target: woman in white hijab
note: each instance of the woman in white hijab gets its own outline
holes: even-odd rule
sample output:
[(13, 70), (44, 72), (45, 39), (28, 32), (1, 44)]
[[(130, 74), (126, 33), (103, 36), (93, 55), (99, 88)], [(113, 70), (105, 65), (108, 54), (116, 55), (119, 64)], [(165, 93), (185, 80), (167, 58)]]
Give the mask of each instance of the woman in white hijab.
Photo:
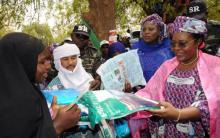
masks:
[(94, 80), (92, 76), (88, 73), (85, 70), (82, 65), (82, 62), (80, 58), (79, 59), (80, 53), (79, 48), (74, 44), (64, 43), (64, 44), (56, 48), (53, 52), (55, 68), (57, 69), (58, 73), (58, 75), (49, 83), (48, 88), (49, 89), (63, 89), (72, 88), (79, 91), (81, 93), (89, 90), (90, 84), (90, 82)]

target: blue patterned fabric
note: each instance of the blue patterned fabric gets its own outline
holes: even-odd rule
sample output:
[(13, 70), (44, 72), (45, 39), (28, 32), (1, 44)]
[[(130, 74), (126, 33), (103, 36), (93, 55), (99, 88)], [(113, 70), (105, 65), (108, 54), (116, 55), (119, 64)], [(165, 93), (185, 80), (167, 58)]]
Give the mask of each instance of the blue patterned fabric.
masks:
[(171, 50), (171, 43), (170, 39), (166, 38), (164, 39), (163, 39), (161, 43), (157, 44), (150, 44), (146, 43), (143, 39), (139, 40), (137, 43), (136, 42), (132, 48), (133, 49), (138, 49), (138, 53), (139, 57), (143, 72), (146, 82), (150, 81), (149, 80), (154, 74), (161, 64), (165, 61), (174, 57), (174, 53)]

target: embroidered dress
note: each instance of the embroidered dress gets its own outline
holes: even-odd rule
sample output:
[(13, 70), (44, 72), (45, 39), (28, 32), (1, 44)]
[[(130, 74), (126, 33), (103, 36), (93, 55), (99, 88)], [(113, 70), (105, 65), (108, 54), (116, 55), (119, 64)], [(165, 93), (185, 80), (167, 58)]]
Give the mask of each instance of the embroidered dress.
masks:
[(163, 92), (165, 100), (173, 104), (174, 107), (179, 108), (185, 108), (191, 106), (197, 107), (200, 111), (201, 115), (201, 120), (193, 121), (182, 122), (178, 122), (178, 123), (172, 120), (160, 119), (149, 119), (149, 125), (150, 133), (157, 137), (170, 137), (168, 138), (177, 137), (186, 137), (195, 136), (201, 138), (207, 136), (208, 133), (209, 136), (209, 114), (208, 103), (202, 88), (197, 68), (194, 68), (194, 69), (186, 71), (181, 71), (176, 69), (172, 71), (170, 75), (168, 76), (167, 81), (165, 87), (165, 91)]
[[(219, 138), (220, 136), (220, 131), (217, 129), (220, 128), (220, 107), (219, 109), (220, 103), (220, 92), (219, 94), (220, 88), (219, 82), (220, 78), (220, 58), (218, 57), (203, 53), (200, 50), (199, 55), (199, 59), (197, 63), (197, 67), (198, 73), (204, 93), (208, 102), (209, 112), (210, 117), (209, 122), (210, 126), (209, 128), (210, 134), (210, 138)], [(150, 98), (151, 99), (161, 101), (165, 101), (163, 93), (165, 90), (166, 81), (171, 72), (177, 67), (179, 63), (178, 62), (176, 58), (172, 58), (174, 59), (169, 60), (162, 64), (160, 68), (156, 71), (155, 75), (152, 78), (143, 89), (139, 90), (136, 94), (142, 97)], [(139, 138), (140, 138), (140, 131), (147, 128), (148, 124), (144, 121), (138, 121), (141, 120), (145, 120), (142, 118), (150, 118), (148, 117), (152, 115), (149, 113), (142, 113), (138, 112), (138, 113), (133, 115), (129, 121), (129, 124), (135, 125), (135, 127), (131, 127), (130, 130), (131, 128), (132, 137)]]

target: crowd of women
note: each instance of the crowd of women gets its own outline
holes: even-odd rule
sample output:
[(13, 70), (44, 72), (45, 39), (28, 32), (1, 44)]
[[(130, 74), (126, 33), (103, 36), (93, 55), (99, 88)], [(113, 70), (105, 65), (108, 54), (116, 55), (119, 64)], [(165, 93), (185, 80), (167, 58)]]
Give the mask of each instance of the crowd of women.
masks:
[[(218, 129), (220, 126), (220, 95), (220, 86), (218, 82), (220, 79), (220, 58), (215, 56), (203, 53), (200, 49), (205, 45), (204, 38), (207, 32), (206, 23), (200, 20), (183, 16), (177, 16), (172, 25), (172, 38), (169, 37), (166, 25), (158, 14), (152, 14), (143, 19), (141, 23), (141, 38), (131, 49), (137, 49), (140, 62), (147, 85), (139, 88), (135, 94), (140, 96), (159, 101), (159, 105), (162, 109), (139, 112), (131, 115), (127, 117), (132, 137), (142, 137), (146, 136), (155, 137), (207, 137), (216, 138), (220, 137)], [(51, 68), (51, 59), (54, 58), (55, 67), (58, 72), (57, 76), (51, 81), (47, 87), (49, 89), (57, 89), (74, 88), (81, 92), (90, 90), (99, 89), (101, 78), (95, 74), (90, 74), (85, 67), (85, 60), (89, 60), (86, 65), (92, 66), (90, 62), (95, 62), (86, 55), (86, 59), (82, 58), (85, 53), (84, 48), (78, 46), (79, 44), (73, 41), (65, 42), (51, 51), (50, 47), (45, 47), (39, 39), (24, 33), (10, 33), (1, 38), (0, 43), (0, 58), (1, 62), (0, 75), (0, 89), (1, 93), (0, 100), (0, 119), (1, 137), (24, 137), (52, 138), (56, 137), (66, 130), (75, 126), (79, 120), (80, 116), (80, 110), (77, 105), (72, 105), (72, 108), (67, 111), (68, 106), (58, 107), (56, 104), (56, 98), (54, 98), (51, 108), (48, 108), (46, 101), (39, 88), (38, 84), (44, 81)], [(119, 41), (110, 45), (106, 40), (101, 43), (101, 49), (104, 53), (102, 62), (127, 51)], [(78, 27), (73, 37), (84, 43), (88, 40), (87, 34), (81, 32), (87, 32), (87, 29)], [(124, 91), (131, 91), (129, 82), (126, 82)], [(91, 55), (95, 56), (93, 48), (89, 50), (93, 52)]]

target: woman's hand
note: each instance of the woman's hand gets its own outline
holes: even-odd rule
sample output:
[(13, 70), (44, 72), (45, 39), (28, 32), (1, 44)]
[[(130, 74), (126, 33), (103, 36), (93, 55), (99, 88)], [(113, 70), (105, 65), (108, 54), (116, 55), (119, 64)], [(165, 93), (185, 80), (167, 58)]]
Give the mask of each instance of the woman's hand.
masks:
[(125, 80), (125, 86), (123, 90), (125, 92), (131, 92), (132, 90), (132, 88), (130, 82), (127, 80)]
[(70, 110), (69, 107), (70, 106), (65, 106), (57, 108), (54, 108), (58, 111), (54, 111), (55, 113), (55, 115), (53, 121), (54, 127), (56, 131), (57, 135), (59, 135), (65, 130), (75, 126), (78, 122), (80, 118), (80, 112), (81, 112), (77, 105), (75, 103)]
[(59, 106), (57, 104), (57, 97), (55, 96), (54, 95), (52, 100), (51, 107), (52, 110), (51, 113), (52, 120), (54, 120), (58, 112), (59, 108)]
[(160, 101), (159, 106), (163, 107), (161, 109), (157, 110), (149, 110), (150, 113), (152, 113), (152, 115), (158, 116), (162, 118), (174, 120), (179, 120), (179, 118), (180, 110), (174, 107), (171, 103), (167, 102), (161, 102)]

